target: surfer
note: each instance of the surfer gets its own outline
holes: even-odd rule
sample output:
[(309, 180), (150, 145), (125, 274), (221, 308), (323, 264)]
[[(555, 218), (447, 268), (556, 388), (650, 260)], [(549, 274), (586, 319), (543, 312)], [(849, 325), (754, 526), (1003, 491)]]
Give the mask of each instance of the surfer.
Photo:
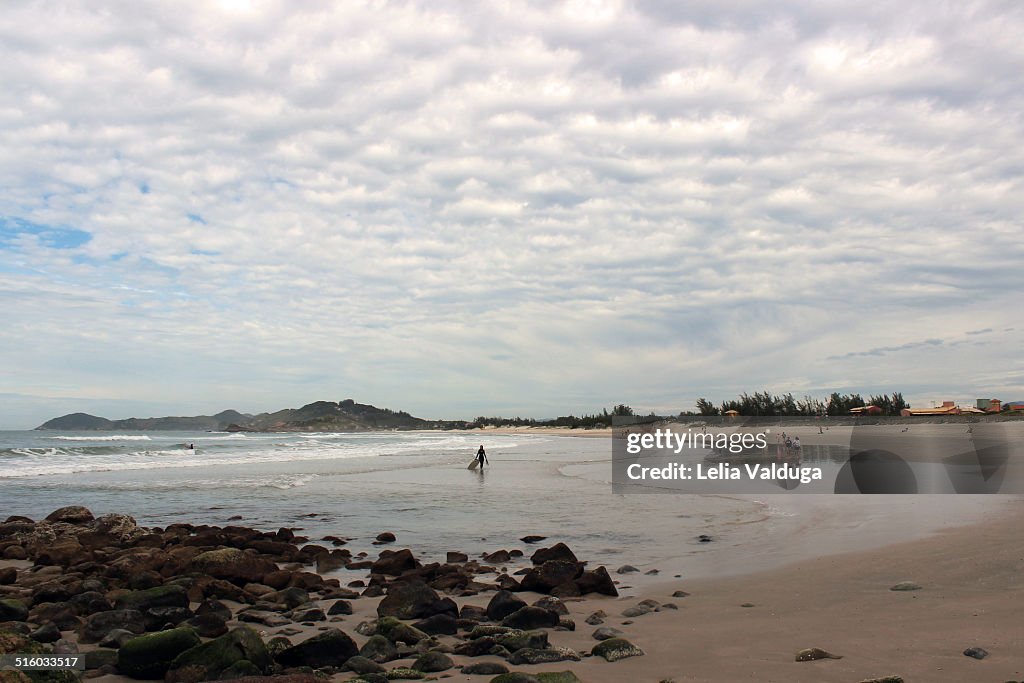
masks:
[(477, 452), (476, 457), (480, 470), (482, 471), (486, 462), (488, 462), (485, 451), (484, 446), (481, 444)]

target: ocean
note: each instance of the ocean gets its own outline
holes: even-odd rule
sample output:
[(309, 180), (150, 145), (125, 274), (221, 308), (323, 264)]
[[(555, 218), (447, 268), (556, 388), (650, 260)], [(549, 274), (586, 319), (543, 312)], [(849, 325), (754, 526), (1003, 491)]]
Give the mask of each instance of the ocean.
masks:
[[(612, 493), (611, 440), (540, 434), (503, 434), (483, 432), (255, 433), (0, 431), (0, 520), (14, 514), (39, 519), (61, 505), (83, 504), (98, 515), (111, 512), (131, 514), (143, 526), (163, 526), (175, 522), (248, 526), (270, 530), (288, 526), (315, 541), (329, 535), (350, 539), (352, 551), (379, 552), (371, 543), (379, 532), (391, 531), (399, 538), (394, 547), (409, 547), (425, 561), (444, 561), (445, 551), (460, 551), (475, 556), (501, 549), (530, 549), (518, 540), (528, 534), (568, 543), (581, 559), (615, 568), (626, 563), (667, 576), (700, 576), (742, 573), (832, 551), (880, 545), (979, 517), (986, 510), (984, 496), (868, 496), (636, 495)], [(492, 464), (481, 473), (465, 468), (482, 443)]]

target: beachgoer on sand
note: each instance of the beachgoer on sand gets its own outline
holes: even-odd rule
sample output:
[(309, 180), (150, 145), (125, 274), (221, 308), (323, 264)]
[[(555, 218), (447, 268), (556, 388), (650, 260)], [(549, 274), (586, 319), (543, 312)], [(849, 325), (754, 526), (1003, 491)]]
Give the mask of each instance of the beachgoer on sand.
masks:
[(488, 463), (487, 457), (485, 451), (484, 446), (480, 445), (476, 455), (479, 465), (480, 470), (482, 471), (484, 467), (485, 463)]

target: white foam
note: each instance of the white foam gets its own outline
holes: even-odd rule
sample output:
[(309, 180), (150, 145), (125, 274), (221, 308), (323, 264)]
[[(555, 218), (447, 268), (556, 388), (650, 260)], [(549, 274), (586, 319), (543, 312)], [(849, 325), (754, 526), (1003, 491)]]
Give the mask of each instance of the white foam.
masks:
[(77, 441), (149, 441), (152, 439), (147, 435), (122, 435), (100, 436), (65, 436), (48, 436), (43, 438), (58, 440)]

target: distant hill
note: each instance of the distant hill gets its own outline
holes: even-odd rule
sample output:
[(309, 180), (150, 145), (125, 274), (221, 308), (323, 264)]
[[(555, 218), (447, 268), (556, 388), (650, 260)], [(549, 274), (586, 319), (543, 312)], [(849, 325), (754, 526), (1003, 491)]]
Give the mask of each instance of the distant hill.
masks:
[(175, 431), (271, 431), (300, 432), (333, 431), (341, 432), (446, 428), (456, 428), (466, 426), (460, 422), (429, 421), (414, 417), (403, 411), (396, 411), (358, 403), (351, 399), (339, 402), (319, 401), (297, 408), (290, 408), (271, 413), (251, 415), (228, 410), (209, 416), (140, 418), (113, 420), (81, 413), (75, 413), (52, 419), (35, 428), (39, 430), (95, 430), (114, 431), (118, 430)]

